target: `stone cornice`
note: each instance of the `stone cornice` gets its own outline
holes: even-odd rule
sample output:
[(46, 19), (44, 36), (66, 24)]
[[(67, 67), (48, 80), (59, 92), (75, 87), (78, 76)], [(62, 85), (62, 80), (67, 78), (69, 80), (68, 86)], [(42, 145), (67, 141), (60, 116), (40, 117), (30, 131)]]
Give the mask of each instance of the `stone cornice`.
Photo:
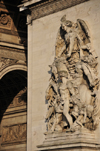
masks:
[(19, 49), (21, 48), (17, 49), (19, 48), (7, 47), (0, 44), (0, 50), (6, 50), (12, 52), (13, 52), (25, 53), (25, 51), (27, 49)]
[(18, 49), (9, 47), (0, 46), (0, 56), (6, 58), (13, 59), (26, 61), (26, 57), (25, 50)]
[(25, 52), (26, 49), (27, 51), (27, 47), (26, 47), (22, 44), (18, 44), (9, 42), (3, 41), (0, 40), (0, 46), (1, 46), (8, 49), (9, 50), (8, 48), (10, 48), (10, 50), (14, 50), (15, 53), (15, 51), (20, 52)]
[(20, 32), (20, 36), (22, 37), (26, 37), (27, 35), (25, 32), (21, 33), (23, 32), (14, 31), (6, 29), (0, 28), (0, 33), (3, 33), (11, 35), (18, 36)]
[(31, 21), (45, 16), (55, 13), (64, 9), (66, 9), (76, 5), (80, 4), (84, 2), (88, 1), (90, 0), (46, 0), (48, 1), (43, 2), (45, 1), (42, 1), (39, 3), (34, 4), (30, 6), (29, 5), (29, 9), (31, 10)]
[[(13, 108), (7, 109), (7, 110), (4, 114), (4, 116), (3, 118), (8, 118), (6, 117), (5, 116), (10, 115), (16, 116), (13, 114), (18, 114), (19, 113), (26, 112), (23, 114), (26, 114), (27, 110), (26, 105), (22, 105), (22, 106), (19, 107), (21, 108), (15, 107), (17, 108)], [(3, 110), (0, 112), (5, 112)]]

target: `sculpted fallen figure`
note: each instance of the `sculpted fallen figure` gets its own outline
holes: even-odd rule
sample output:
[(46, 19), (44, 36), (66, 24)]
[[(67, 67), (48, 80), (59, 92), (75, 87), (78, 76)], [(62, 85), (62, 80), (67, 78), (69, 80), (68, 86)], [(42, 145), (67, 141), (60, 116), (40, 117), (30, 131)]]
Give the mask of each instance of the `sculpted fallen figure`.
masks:
[(56, 41), (55, 52), (55, 57), (53, 62), (51, 66), (50, 65), (51, 71), (50, 69), (51, 75), (49, 85), (46, 92), (46, 99), (48, 102), (48, 109), (47, 113), (46, 118), (48, 125), (47, 124), (48, 129), (47, 133), (64, 132), (62, 131), (69, 132), (74, 132), (83, 128), (94, 131), (97, 127), (100, 115), (100, 108), (98, 107), (100, 104), (100, 99), (99, 95), (100, 90), (99, 85), (100, 85), (98, 75), (98, 65), (97, 56), (94, 49), (93, 50), (89, 29), (85, 21), (79, 19), (78, 18), (76, 23), (66, 19), (66, 15), (64, 15), (61, 19), (61, 25), (58, 32)]

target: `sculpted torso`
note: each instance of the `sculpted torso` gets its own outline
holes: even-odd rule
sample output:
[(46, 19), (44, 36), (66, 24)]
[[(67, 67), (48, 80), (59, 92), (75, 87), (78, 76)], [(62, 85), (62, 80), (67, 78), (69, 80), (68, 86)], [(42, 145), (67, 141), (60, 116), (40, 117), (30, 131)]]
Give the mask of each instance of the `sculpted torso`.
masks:
[[(61, 27), (60, 27), (57, 39), (56, 46), (56, 55), (54, 59), (54, 61), (51, 67), (51, 78), (49, 86), (46, 92), (46, 98), (48, 101), (50, 105), (48, 106), (48, 110), (46, 119), (48, 123), (48, 133), (54, 133), (55, 131), (60, 132), (58, 131), (74, 132), (82, 128), (86, 128), (90, 130), (95, 130), (100, 116), (100, 112), (97, 106), (99, 105), (100, 101), (98, 101), (99, 99), (98, 95), (99, 89), (99, 82), (97, 68), (98, 63), (97, 62), (97, 56), (94, 50), (91, 46), (91, 42), (90, 37), (89, 30), (86, 24), (83, 20), (79, 19), (78, 18), (77, 23), (74, 23), (68, 20), (66, 20), (66, 16), (64, 15), (61, 19)], [(91, 124), (86, 124), (89, 123)]]

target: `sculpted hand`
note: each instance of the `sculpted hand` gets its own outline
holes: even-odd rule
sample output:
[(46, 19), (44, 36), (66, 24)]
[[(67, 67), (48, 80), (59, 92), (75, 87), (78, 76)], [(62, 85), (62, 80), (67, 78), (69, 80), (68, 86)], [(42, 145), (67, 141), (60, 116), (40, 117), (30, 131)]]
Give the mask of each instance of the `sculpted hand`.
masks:
[(71, 53), (68, 53), (67, 56), (67, 58), (71, 57)]

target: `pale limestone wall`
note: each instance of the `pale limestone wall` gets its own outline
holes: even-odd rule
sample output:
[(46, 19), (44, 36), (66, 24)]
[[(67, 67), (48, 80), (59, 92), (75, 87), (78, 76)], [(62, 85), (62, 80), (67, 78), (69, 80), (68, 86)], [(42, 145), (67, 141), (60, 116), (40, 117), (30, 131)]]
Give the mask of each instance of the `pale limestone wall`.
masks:
[[(29, 25), (29, 35), (29, 51), (28, 49), (29, 56), (28, 60), (29, 64), (29, 78), (28, 76), (29, 81), (29, 85), (28, 112), (28, 118), (29, 116), (28, 123), (28, 134), (28, 151), (34, 151), (37, 149), (36, 146), (43, 143), (44, 138), (44, 134), (43, 134), (46, 130), (45, 117), (47, 109), (47, 105), (45, 103), (45, 93), (49, 83), (50, 74), (48, 72), (50, 69), (48, 65), (51, 65), (54, 59), (55, 53), (55, 46), (57, 33), (60, 26), (60, 20), (63, 15), (66, 14), (68, 20), (74, 21), (75, 23), (77, 19), (81, 19), (83, 20), (87, 23), (90, 30), (93, 44), (93, 48), (96, 50), (97, 54), (99, 57), (98, 61), (100, 67), (100, 49), (99, 51), (100, 45), (100, 29), (99, 31), (100, 25), (100, 0), (89, 0), (91, 1), (87, 2), (81, 4), (53, 14), (47, 16), (36, 20), (32, 22), (34, 23), (31, 25), (33, 26)], [(99, 132), (97, 136), (100, 136)], [(32, 128), (31, 130), (31, 126), (32, 124)]]

